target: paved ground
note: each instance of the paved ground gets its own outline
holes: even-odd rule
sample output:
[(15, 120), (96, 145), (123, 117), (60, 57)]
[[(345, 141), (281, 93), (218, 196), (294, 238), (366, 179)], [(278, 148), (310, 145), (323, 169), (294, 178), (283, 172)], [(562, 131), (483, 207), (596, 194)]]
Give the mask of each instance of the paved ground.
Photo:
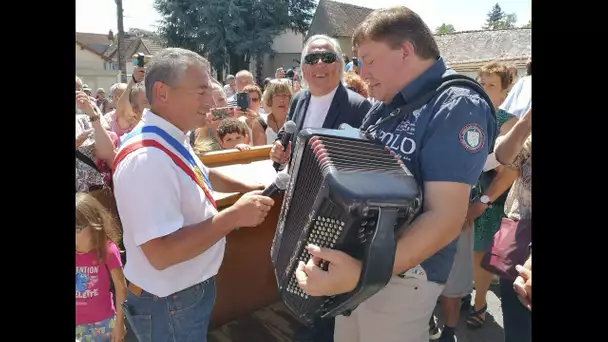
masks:
[[(486, 322), (484, 327), (480, 329), (474, 330), (469, 329), (465, 324), (467, 312), (461, 312), (461, 317), (460, 322), (457, 328), (457, 333), (458, 342), (504, 342), (503, 327), (503, 321), (499, 293), (499, 289), (498, 285), (492, 285), (488, 293), (487, 298), (488, 310), (486, 316)], [(439, 307), (435, 310), (441, 325), (442, 316)]]
[[(210, 332), (210, 341), (225, 342), (251, 342), (265, 340), (262, 342), (287, 341), (292, 340), (285, 335), (285, 331), (290, 331), (285, 327), (286, 317), (280, 313), (277, 316), (277, 303), (270, 308), (265, 308), (249, 316), (230, 323), (220, 328)], [(466, 312), (461, 313), (460, 323), (457, 329), (458, 342), (503, 342), (503, 324), (500, 299), (497, 285), (492, 285), (487, 297), (488, 307), (488, 312), (486, 316), (486, 323), (484, 328), (476, 330), (467, 329), (465, 322), (466, 318)], [(264, 332), (253, 328), (261, 326), (255, 323), (270, 317), (270, 315), (275, 322), (266, 325), (270, 327), (272, 337), (268, 334), (266, 339), (259, 336), (252, 336), (256, 330), (260, 333), (265, 335), (268, 330)], [(129, 331), (125, 342), (137, 342), (135, 336)], [(438, 307), (436, 312), (441, 324), (442, 316)]]

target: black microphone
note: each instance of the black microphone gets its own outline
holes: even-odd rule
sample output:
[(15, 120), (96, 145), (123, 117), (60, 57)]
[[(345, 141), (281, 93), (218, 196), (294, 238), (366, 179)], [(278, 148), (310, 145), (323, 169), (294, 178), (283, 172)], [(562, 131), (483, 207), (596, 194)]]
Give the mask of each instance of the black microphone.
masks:
[[(283, 127), (284, 133), (280, 141), (283, 147), (283, 151), (286, 151), (289, 142), (292, 138), (293, 134), (296, 130), (296, 126), (295, 122), (290, 120), (285, 123)], [(273, 163), (273, 168), (278, 172), (281, 165), (280, 163), (276, 162)]]
[(272, 197), (272, 196), (285, 190), (289, 184), (290, 178), (289, 174), (282, 172), (277, 174), (277, 177), (273, 183), (265, 189), (264, 190), (261, 195), (263, 196)]

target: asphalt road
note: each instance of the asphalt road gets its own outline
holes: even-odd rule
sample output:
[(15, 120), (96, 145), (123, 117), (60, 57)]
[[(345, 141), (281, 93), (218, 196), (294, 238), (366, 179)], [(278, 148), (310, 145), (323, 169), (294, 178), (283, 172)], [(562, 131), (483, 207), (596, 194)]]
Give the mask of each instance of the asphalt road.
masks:
[[(462, 311), (460, 321), (456, 331), (458, 342), (504, 342), (503, 327), (503, 323), (500, 299), (498, 285), (492, 285), (488, 293), (487, 298), (488, 308), (486, 316), (486, 323), (484, 327), (480, 329), (474, 330), (468, 329), (465, 323), (467, 312)], [(138, 342), (136, 338), (132, 333), (130, 328), (127, 326), (128, 332), (125, 342)], [(436, 310), (436, 315), (438, 316), (440, 324), (442, 324), (442, 315), (438, 306)], [(235, 342), (248, 342), (246, 341), (232, 341)]]

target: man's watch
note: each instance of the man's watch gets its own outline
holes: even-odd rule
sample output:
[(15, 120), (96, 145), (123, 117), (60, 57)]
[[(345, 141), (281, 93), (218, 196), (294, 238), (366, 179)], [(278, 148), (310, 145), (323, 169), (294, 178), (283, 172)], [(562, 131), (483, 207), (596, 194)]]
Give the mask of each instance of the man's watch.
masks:
[(483, 196), (480, 196), (479, 201), (484, 204), (490, 207), (492, 206), (492, 202), (490, 200), (489, 196), (485, 195), (481, 195)]

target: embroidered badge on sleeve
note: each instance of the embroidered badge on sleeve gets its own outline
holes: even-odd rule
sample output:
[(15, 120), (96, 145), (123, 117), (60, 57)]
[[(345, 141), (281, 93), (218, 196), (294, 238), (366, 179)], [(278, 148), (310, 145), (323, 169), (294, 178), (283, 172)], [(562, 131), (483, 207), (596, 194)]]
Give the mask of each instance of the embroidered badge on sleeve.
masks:
[(468, 151), (472, 153), (478, 152), (484, 146), (485, 140), (485, 135), (481, 127), (477, 124), (469, 124), (464, 126), (460, 132), (459, 139), (462, 146)]

